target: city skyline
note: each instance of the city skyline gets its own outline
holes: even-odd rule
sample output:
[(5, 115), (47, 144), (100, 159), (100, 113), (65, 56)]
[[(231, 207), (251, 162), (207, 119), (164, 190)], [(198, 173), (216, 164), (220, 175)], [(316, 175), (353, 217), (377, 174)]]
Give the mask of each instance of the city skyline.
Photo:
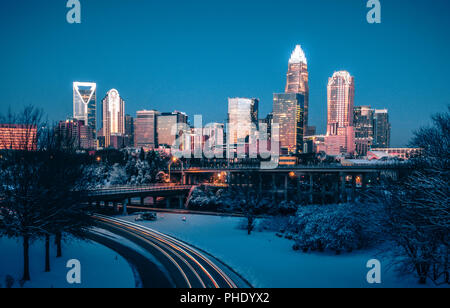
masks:
[[(282, 92), (285, 86), (286, 62), (296, 44), (301, 44), (307, 56), (310, 77), (309, 124), (318, 126), (317, 133), (324, 133), (326, 126), (326, 80), (335, 71), (346, 69), (356, 78), (355, 105), (369, 105), (377, 109), (389, 108), (392, 125), (392, 146), (406, 146), (414, 130), (428, 123), (429, 115), (439, 111), (448, 102), (449, 90), (445, 85), (448, 78), (445, 73), (450, 67), (448, 56), (450, 46), (439, 42), (449, 22), (442, 13), (448, 9), (448, 1), (435, 1), (432, 6), (418, 1), (406, 11), (403, 3), (383, 3), (383, 22), (379, 25), (370, 25), (365, 21), (366, 5), (338, 4), (325, 0), (318, 3), (289, 3), (290, 8), (302, 8), (302, 20), (287, 19), (281, 13), (288, 4), (284, 0), (277, 3), (263, 1), (256, 10), (247, 3), (228, 2), (226, 7), (201, 1), (188, 6), (181, 3), (176, 10), (166, 4), (149, 2), (136, 9), (129, 4), (116, 1), (83, 3), (83, 17), (81, 25), (70, 25), (65, 22), (66, 7), (50, 1), (42, 1), (21, 6), (19, 1), (12, 3), (2, 3), (1, 29), (16, 28), (14, 36), (7, 31), (1, 32), (4, 38), (21, 51), (12, 56), (12, 49), (6, 48), (0, 51), (0, 60), (5, 73), (1, 78), (0, 86), (3, 96), (0, 112), (5, 112), (10, 105), (14, 109), (30, 104), (42, 107), (54, 122), (72, 115), (70, 87), (73, 80), (96, 81), (99, 93), (105, 93), (109, 89), (116, 87), (127, 101), (126, 113), (134, 115), (138, 109), (155, 109), (163, 111), (182, 110), (190, 115), (202, 114), (207, 122), (225, 122), (228, 97), (256, 97), (260, 99), (260, 117), (271, 112), (273, 94)], [(343, 27), (355, 29), (339, 37), (327, 32), (327, 28), (338, 21)], [(249, 16), (249, 22), (230, 26), (226, 17), (232, 11), (238, 16)], [(92, 48), (83, 48), (73, 37), (91, 37)], [(112, 14), (124, 17), (122, 22), (109, 22), (104, 18)], [(115, 39), (124, 43), (115, 50), (106, 47)], [(126, 5), (127, 15), (121, 15), (120, 5)], [(220, 79), (210, 77), (212, 72), (219, 72)], [(221, 11), (208, 17), (208, 12), (213, 12), (219, 7)], [(206, 22), (210, 25), (209, 30), (199, 25)], [(420, 76), (415, 74), (417, 66), (422, 68)], [(32, 15), (38, 5), (40, 16)], [(421, 109), (424, 101), (428, 102), (426, 110)], [(424, 12), (428, 13), (423, 19), (417, 20)], [(166, 27), (166, 23), (175, 21), (174, 25)], [(229, 31), (223, 32), (224, 26), (231, 27)], [(179, 26), (183, 24), (189, 24), (185, 29)], [(323, 5), (331, 8), (324, 12)], [(411, 48), (412, 35), (415, 47)], [(274, 21), (269, 20), (273, 13)]]

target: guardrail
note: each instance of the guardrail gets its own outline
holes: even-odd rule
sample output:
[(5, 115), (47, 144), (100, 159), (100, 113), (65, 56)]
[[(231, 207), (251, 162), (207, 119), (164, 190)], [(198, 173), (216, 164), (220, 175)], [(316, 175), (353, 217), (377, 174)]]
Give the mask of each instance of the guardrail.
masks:
[(173, 191), (190, 190), (193, 185), (153, 185), (149, 186), (131, 186), (133, 187), (125, 186), (121, 186), (106, 188), (88, 192), (88, 196), (99, 196), (119, 194), (130, 193), (150, 192), (167, 191)]
[(404, 166), (396, 164), (358, 164), (346, 166), (338, 164), (334, 165), (320, 165), (304, 166), (300, 165), (292, 166), (279, 166), (274, 169), (264, 169), (258, 166), (234, 166), (224, 167), (218, 166), (186, 167), (182, 169), (180, 168), (172, 167), (172, 171), (182, 171), (186, 172), (195, 171), (214, 170), (223, 171), (246, 170), (266, 171), (289, 170), (333, 170), (340, 169), (338, 170), (365, 169), (381, 170), (388, 169), (397, 169)]

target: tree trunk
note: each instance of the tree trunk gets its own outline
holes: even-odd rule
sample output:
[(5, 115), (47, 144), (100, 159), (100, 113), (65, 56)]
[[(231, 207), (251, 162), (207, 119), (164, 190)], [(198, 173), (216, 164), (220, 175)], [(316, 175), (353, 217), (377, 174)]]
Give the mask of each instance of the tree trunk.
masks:
[(47, 234), (45, 236), (45, 272), (50, 272), (50, 236), (51, 235)]
[(57, 258), (61, 258), (62, 256), (62, 243), (61, 245), (62, 240), (62, 236), (61, 232), (58, 232), (55, 237), (55, 242), (57, 249)]
[(28, 236), (24, 236), (23, 239), (23, 254), (24, 260), (23, 258), (24, 264), (24, 269), (23, 267), (24, 272), (22, 280), (25, 281), (30, 281), (29, 259), (29, 238)]

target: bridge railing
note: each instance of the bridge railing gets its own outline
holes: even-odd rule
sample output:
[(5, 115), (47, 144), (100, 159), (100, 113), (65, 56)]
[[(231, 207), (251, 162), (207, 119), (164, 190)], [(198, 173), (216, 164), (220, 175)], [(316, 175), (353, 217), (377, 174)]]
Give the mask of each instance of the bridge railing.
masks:
[(156, 185), (131, 186), (118, 186), (105, 188), (94, 190), (89, 191), (88, 194), (90, 196), (97, 196), (108, 195), (121, 194), (132, 193), (147, 192), (166, 191), (170, 191), (189, 190), (193, 185), (182, 185), (170, 184), (168, 185), (164, 184), (160, 185), (156, 184)]

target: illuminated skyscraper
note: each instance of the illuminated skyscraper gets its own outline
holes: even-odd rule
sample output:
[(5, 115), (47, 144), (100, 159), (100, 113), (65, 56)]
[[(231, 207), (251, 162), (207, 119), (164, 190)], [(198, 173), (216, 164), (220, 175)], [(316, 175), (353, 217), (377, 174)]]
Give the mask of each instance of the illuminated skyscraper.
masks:
[(258, 129), (258, 109), (259, 101), (258, 99), (238, 98), (229, 98), (228, 105), (228, 141), (230, 145), (244, 144), (248, 144), (250, 135), (256, 132), (257, 127)]
[(134, 121), (134, 136), (135, 140), (134, 143), (136, 147), (141, 148), (149, 148), (154, 149), (158, 147), (157, 134), (156, 127), (157, 121), (156, 119), (160, 112), (153, 110), (143, 110), (141, 111), (137, 111), (137, 115)]
[(347, 71), (340, 71), (339, 72), (335, 72), (328, 82), (328, 108), (327, 137), (325, 141), (327, 155), (333, 155), (352, 153), (355, 151), (355, 134), (353, 125), (354, 113), (354, 91), (355, 93), (354, 79)]
[(74, 143), (74, 147), (78, 149), (83, 149), (87, 150), (91, 149), (95, 149), (97, 144), (95, 139), (92, 138), (93, 133), (91, 128), (89, 126), (85, 125), (83, 120), (69, 119), (65, 121), (60, 121), (58, 127), (58, 132), (64, 136), (72, 139)]
[(190, 127), (189, 130), (185, 127), (187, 126), (188, 116), (182, 112), (175, 111), (171, 113), (161, 113), (157, 118), (157, 131), (158, 145), (170, 148), (174, 145), (176, 140), (182, 133), (186, 131), (190, 132)]
[(357, 154), (361, 156), (365, 156), (373, 143), (374, 127), (374, 110), (369, 106), (354, 106), (354, 120), (355, 134), (356, 150)]
[(0, 124), (0, 150), (16, 150), (35, 151), (37, 148), (38, 138), (37, 133), (37, 129), (36, 125), (5, 124)]
[(389, 115), (387, 109), (383, 109), (379, 110), (375, 110), (374, 115), (374, 141), (373, 148), (390, 148), (390, 142), (391, 126), (389, 122)]
[(128, 146), (130, 147), (134, 147), (134, 118), (130, 115), (125, 115), (125, 135), (128, 141)]
[(287, 78), (286, 88), (285, 92), (288, 93), (302, 94), (304, 97), (304, 120), (303, 118), (304, 132), (307, 132), (309, 109), (309, 85), (308, 80), (309, 78), (307, 60), (305, 54), (300, 45), (297, 45), (292, 53), (289, 63)]
[(279, 137), (281, 154), (288, 155), (302, 153), (303, 149), (304, 125), (304, 120), (305, 108), (304, 110), (305, 95), (298, 93), (284, 93), (282, 94), (274, 94), (273, 111), (273, 123), (278, 124), (279, 126)]
[(89, 126), (92, 129), (93, 139), (96, 140), (97, 125), (96, 124), (96, 83), (80, 82), (73, 82), (73, 97), (74, 119), (84, 121), (85, 125)]
[(119, 92), (115, 89), (111, 89), (106, 96), (102, 101), (103, 111), (103, 132), (105, 139), (105, 148), (109, 147), (111, 144), (111, 136), (124, 136), (125, 132), (125, 126), (124, 107), (125, 103), (123, 99), (120, 97)]

